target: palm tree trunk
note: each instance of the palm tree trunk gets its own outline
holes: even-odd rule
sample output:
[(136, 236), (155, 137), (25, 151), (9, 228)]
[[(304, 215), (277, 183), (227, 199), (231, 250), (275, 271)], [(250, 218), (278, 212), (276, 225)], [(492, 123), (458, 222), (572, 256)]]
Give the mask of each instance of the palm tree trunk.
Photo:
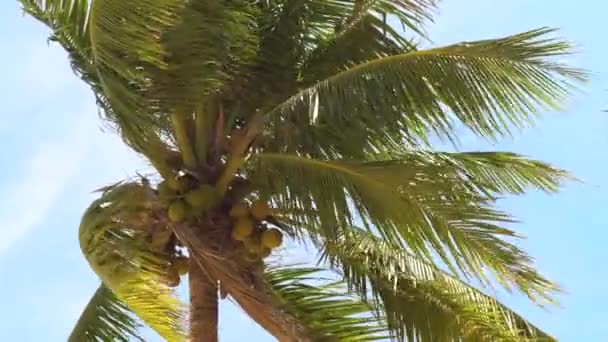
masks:
[(191, 262), (189, 272), (190, 306), (190, 342), (218, 342), (218, 293), (217, 282), (212, 280), (204, 273), (196, 262)]

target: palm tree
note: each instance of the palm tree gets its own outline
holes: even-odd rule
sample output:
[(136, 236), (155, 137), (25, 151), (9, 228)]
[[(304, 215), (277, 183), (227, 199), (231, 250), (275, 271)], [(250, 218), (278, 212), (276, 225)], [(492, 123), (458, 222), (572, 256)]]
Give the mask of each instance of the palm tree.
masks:
[[(365, 341), (389, 339), (404, 341), (547, 341), (553, 338), (484, 292), (493, 284), (522, 293), (539, 305), (551, 304), (560, 288), (537, 272), (527, 254), (513, 243), (518, 235), (507, 227), (514, 219), (494, 206), (500, 196), (522, 194), (529, 187), (555, 193), (570, 175), (545, 163), (507, 152), (436, 152), (431, 141), (437, 138), (457, 143), (457, 130), (464, 128), (493, 141), (531, 123), (540, 110), (559, 109), (585, 74), (554, 59), (571, 52), (571, 46), (544, 28), (506, 37), (421, 50), (414, 41), (425, 40), (424, 25), (436, 10), (435, 0), (189, 0), (20, 0), (23, 10), (51, 28), (51, 39), (66, 48), (74, 72), (93, 89), (103, 120), (117, 131), (126, 144), (148, 161), (155, 172), (104, 187), (83, 216), (78, 239), (85, 258), (102, 282), (77, 323), (68, 341), (126, 341), (139, 338), (140, 320), (169, 341), (217, 341), (217, 300), (229, 298), (279, 341)], [(311, 245), (320, 253), (317, 267), (280, 264), (275, 256), (284, 236), (293, 244)], [(188, 272), (190, 305), (179, 302), (173, 289)]]

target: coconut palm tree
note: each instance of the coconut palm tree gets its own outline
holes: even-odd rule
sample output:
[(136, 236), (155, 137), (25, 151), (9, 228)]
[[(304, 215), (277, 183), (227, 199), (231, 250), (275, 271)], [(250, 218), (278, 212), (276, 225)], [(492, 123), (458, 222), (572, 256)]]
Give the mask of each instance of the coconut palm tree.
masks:
[[(529, 188), (555, 193), (570, 175), (545, 163), (507, 152), (440, 152), (431, 144), (437, 138), (456, 143), (461, 128), (493, 141), (531, 123), (540, 110), (559, 109), (585, 74), (554, 59), (571, 51), (570, 44), (555, 37), (553, 30), (543, 28), (501, 38), (420, 50), (418, 41), (426, 42), (424, 26), (435, 11), (435, 0), (129, 0), (20, 0), (23, 10), (51, 28), (51, 39), (66, 48), (74, 72), (92, 88), (104, 121), (120, 135), (126, 144), (148, 161), (155, 172), (104, 187), (83, 215), (79, 236), (82, 253), (102, 282), (74, 328), (68, 341), (125, 341), (141, 338), (138, 331), (142, 321), (168, 341), (217, 341), (217, 301), (228, 298), (279, 341), (365, 341), (391, 339), (402, 341), (545, 341), (554, 339), (485, 292), (493, 284), (524, 294), (540, 306), (553, 302), (559, 287), (538, 273), (527, 254), (514, 244), (519, 235), (508, 227), (514, 219), (494, 206), (501, 196), (522, 194)], [(278, 249), (283, 240), (314, 247), (320, 262), (315, 266), (282, 264), (276, 256), (289, 248)], [(190, 305), (179, 302), (174, 289), (188, 273)]]

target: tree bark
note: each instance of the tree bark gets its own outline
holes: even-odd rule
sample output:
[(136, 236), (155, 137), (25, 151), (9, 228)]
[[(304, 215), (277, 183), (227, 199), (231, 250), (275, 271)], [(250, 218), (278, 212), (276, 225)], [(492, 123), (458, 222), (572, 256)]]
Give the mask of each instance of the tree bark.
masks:
[(218, 342), (218, 294), (217, 281), (211, 279), (204, 273), (196, 262), (191, 262), (189, 270), (190, 308), (190, 342)]

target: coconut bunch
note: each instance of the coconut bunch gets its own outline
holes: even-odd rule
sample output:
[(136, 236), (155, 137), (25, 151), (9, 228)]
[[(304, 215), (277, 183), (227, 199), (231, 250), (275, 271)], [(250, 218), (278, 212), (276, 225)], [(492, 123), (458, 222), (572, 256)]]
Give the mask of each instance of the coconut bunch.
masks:
[(282, 245), (283, 239), (283, 234), (277, 228), (268, 228), (268, 222), (265, 220), (272, 215), (273, 211), (265, 201), (259, 200), (253, 202), (250, 207), (246, 202), (239, 202), (230, 209), (230, 216), (233, 220), (231, 235), (232, 239), (237, 242), (239, 247), (244, 255), (246, 261), (253, 263), (260, 261), (271, 255), (272, 251)]
[(179, 223), (200, 216), (219, 205), (221, 200), (214, 187), (208, 184), (200, 184), (192, 177), (188, 175), (182, 175), (175, 184), (164, 181), (159, 184), (157, 190), (161, 202), (167, 206), (167, 216), (172, 223)]

